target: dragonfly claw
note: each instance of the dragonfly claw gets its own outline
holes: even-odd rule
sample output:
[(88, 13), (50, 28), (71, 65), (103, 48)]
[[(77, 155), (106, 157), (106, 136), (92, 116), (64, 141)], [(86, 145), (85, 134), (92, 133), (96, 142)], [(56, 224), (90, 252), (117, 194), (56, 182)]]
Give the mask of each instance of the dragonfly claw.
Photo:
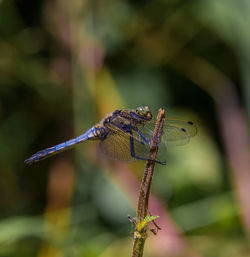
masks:
[(162, 161), (164, 162), (156, 160), (151, 160), (157, 163), (162, 165), (166, 165), (166, 161)]

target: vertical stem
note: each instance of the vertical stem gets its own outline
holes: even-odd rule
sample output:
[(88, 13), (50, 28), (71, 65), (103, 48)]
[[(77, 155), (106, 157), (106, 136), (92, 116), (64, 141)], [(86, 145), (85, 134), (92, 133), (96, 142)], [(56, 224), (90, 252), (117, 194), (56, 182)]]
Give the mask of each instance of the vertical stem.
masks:
[(150, 191), (151, 183), (155, 165), (154, 159), (155, 161), (157, 156), (158, 151), (158, 147), (160, 142), (164, 124), (165, 118), (165, 112), (163, 109), (159, 109), (156, 123), (154, 131), (152, 143), (150, 149), (149, 157), (150, 161), (147, 162), (142, 182), (140, 188), (138, 203), (137, 208), (136, 227), (134, 233), (133, 253), (133, 257), (143, 257), (143, 252), (145, 241), (147, 237), (147, 226), (143, 227), (139, 232), (137, 228), (139, 224), (143, 222), (148, 213), (148, 203)]

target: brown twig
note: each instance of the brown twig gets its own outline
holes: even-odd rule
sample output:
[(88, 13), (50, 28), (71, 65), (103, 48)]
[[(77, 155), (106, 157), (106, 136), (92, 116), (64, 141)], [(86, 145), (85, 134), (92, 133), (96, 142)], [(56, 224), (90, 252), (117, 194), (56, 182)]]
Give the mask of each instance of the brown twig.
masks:
[(155, 163), (154, 160), (156, 160), (157, 155), (158, 151), (158, 146), (160, 142), (164, 124), (165, 118), (165, 110), (159, 109), (152, 142), (150, 149), (149, 157), (150, 161), (147, 162), (142, 182), (141, 184), (137, 208), (137, 214), (134, 234), (133, 253), (133, 257), (143, 257), (143, 252), (144, 246), (147, 235), (147, 222), (143, 222), (149, 213), (148, 210), (148, 203), (150, 191), (151, 183), (153, 175)]

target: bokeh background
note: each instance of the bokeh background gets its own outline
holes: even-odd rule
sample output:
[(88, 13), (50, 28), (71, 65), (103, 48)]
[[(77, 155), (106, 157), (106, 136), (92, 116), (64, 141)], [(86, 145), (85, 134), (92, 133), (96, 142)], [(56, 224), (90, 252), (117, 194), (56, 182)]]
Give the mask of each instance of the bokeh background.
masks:
[(117, 163), (103, 158), (94, 143), (87, 143), (31, 166), (25, 166), (23, 161), (35, 152), (81, 134), (108, 113), (121, 108), (134, 108), (141, 105), (149, 105), (155, 115), (159, 108), (165, 108), (168, 117), (188, 119), (197, 123), (199, 132), (186, 146), (168, 149), (166, 166), (157, 165), (153, 179), (150, 212), (161, 217), (156, 221), (162, 229), (157, 236), (150, 234), (146, 242), (144, 257), (197, 256), (242, 257), (250, 256), (249, 238), (250, 228), (250, 179), (249, 156), (250, 92), (250, 0), (174, 0), (138, 1), (104, 0), (100, 1), (68, 0), (0, 0), (0, 256), (79, 257), (132, 256), (133, 227), (127, 219), (127, 214), (135, 216), (138, 189), (144, 168), (143, 162), (129, 164)]

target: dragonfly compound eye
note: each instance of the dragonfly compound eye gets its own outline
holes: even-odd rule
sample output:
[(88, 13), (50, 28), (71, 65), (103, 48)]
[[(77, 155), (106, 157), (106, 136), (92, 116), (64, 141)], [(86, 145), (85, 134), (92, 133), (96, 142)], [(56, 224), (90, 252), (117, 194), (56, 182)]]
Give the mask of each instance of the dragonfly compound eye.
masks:
[(148, 106), (142, 106), (135, 109), (136, 113), (142, 117), (149, 119), (153, 118), (152, 117), (151, 111), (150, 110)]

